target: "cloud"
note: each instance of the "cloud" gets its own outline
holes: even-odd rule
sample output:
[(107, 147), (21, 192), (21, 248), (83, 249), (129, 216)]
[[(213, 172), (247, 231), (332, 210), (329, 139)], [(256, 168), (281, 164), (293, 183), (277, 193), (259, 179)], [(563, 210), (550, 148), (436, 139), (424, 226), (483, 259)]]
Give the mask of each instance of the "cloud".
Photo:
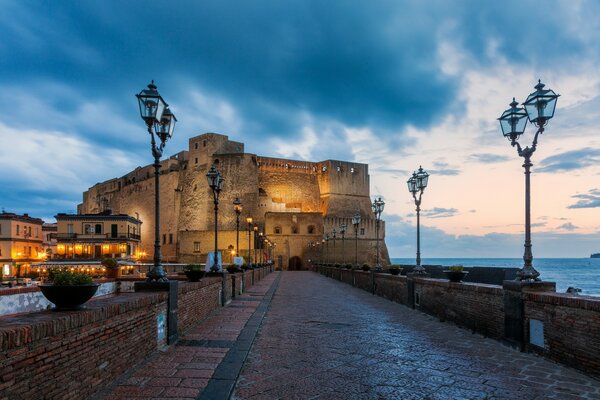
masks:
[(558, 225), (558, 230), (559, 229), (570, 231), (574, 231), (572, 230), (578, 229), (578, 227), (569, 222), (567, 223), (565, 223), (559, 226)]
[(488, 153), (483, 153), (481, 154), (471, 154), (469, 157), (471, 160), (479, 163), (488, 164), (504, 162), (510, 160), (511, 158), (507, 156)]
[(588, 148), (573, 150), (565, 152), (545, 158), (540, 163), (540, 168), (537, 169), (537, 172), (562, 172), (574, 170), (580, 170), (590, 166), (597, 166), (600, 162), (600, 149)]
[(580, 199), (575, 203), (567, 207), (571, 209), (584, 208), (595, 208), (600, 207), (600, 189), (591, 189), (588, 194), (577, 194), (572, 196), (573, 198)]
[[(434, 208), (421, 211), (421, 216), (427, 218), (433, 219), (438, 218), (447, 218), (455, 216), (459, 213), (457, 209), (453, 208), (448, 208), (434, 207)], [(414, 213), (410, 213), (407, 217), (413, 217), (417, 215)]]

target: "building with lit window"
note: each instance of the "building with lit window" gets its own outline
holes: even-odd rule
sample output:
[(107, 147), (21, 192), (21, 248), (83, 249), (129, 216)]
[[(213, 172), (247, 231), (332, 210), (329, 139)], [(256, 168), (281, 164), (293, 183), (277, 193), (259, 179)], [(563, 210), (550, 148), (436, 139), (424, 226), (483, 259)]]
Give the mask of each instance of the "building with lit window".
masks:
[(75, 260), (99, 260), (105, 258), (132, 260), (139, 258), (140, 231), (142, 222), (138, 219), (125, 214), (112, 214), (109, 210), (98, 214), (66, 214), (60, 213), (55, 216), (57, 223), (57, 232), (51, 236), (56, 240), (56, 251), (52, 259)]
[(2, 269), (3, 278), (16, 278), (25, 276), (29, 272), (30, 264), (45, 259), (45, 254), (42, 244), (42, 230), (43, 220), (38, 218), (31, 217), (27, 214), (20, 215), (3, 211), (0, 214), (0, 266)]

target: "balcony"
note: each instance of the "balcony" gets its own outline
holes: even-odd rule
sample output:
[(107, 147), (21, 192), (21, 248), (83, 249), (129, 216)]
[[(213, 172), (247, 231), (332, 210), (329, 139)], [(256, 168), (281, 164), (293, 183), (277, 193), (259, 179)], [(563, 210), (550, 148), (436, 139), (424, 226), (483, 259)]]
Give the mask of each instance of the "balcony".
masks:
[(55, 239), (59, 241), (86, 240), (130, 240), (139, 241), (141, 238), (139, 234), (127, 233), (118, 233), (115, 235), (111, 233), (100, 234), (92, 233), (81, 234), (79, 233), (52, 233), (50, 236), (51, 239)]

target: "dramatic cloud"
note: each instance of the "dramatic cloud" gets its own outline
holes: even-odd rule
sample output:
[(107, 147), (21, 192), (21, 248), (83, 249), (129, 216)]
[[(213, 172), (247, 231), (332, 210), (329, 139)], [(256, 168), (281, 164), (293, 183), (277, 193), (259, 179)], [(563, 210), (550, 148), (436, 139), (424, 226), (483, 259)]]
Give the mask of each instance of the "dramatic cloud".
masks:
[(568, 208), (574, 209), (581, 208), (595, 208), (600, 207), (600, 189), (591, 189), (588, 194), (578, 194), (571, 197), (579, 199), (576, 203), (569, 206)]
[(586, 148), (569, 151), (548, 157), (542, 160), (540, 164), (540, 168), (537, 169), (538, 172), (561, 172), (575, 170), (579, 170), (591, 166), (597, 166), (600, 162), (600, 149)]
[(560, 229), (568, 231), (572, 231), (578, 228), (578, 227), (569, 222), (570, 223), (565, 223), (559, 226), (558, 225), (558, 229)]

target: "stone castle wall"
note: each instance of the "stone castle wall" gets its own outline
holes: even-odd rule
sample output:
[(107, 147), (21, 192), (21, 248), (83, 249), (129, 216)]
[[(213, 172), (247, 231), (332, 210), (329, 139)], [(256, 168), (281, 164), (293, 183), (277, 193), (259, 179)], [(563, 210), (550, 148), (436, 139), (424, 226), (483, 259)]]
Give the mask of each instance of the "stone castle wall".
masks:
[[(373, 263), (375, 259), (375, 224), (370, 206), (368, 165), (332, 160), (320, 162), (309, 162), (257, 156), (245, 152), (243, 143), (232, 141), (225, 135), (210, 133), (190, 138), (189, 149), (161, 161), (160, 190), (161, 251), (166, 260), (184, 262), (204, 262), (208, 251), (214, 249), (214, 211), (213, 194), (207, 183), (206, 174), (213, 162), (225, 179), (223, 190), (219, 197), (218, 225), (219, 233), (219, 250), (226, 251), (228, 246), (235, 243), (236, 216), (233, 210), (233, 200), (238, 196), (244, 205), (240, 219), (240, 253), (246, 256), (248, 243), (246, 218), (251, 216), (258, 227), (277, 243), (274, 258), (277, 262), (280, 256), (283, 268), (287, 268), (288, 260), (295, 256), (305, 259), (309, 243), (318, 241), (324, 234), (344, 223), (348, 225), (348, 236), (354, 235), (350, 219), (358, 209), (362, 215), (359, 261)], [(79, 213), (95, 213), (110, 209), (115, 213), (129, 214), (143, 221), (141, 232), (141, 247), (146, 259), (152, 259), (154, 243), (154, 167), (149, 166), (139, 167), (122, 177), (96, 184), (83, 194), (83, 203), (78, 206)], [(288, 230), (292, 225), (290, 213), (295, 213), (303, 222), (308, 218), (318, 228), (315, 234), (282, 236), (279, 243), (269, 227), (268, 217), (274, 223), (279, 213), (286, 216), (286, 222), (280, 224)], [(389, 260), (384, 240), (385, 226), (382, 221), (380, 253), (383, 261)], [(200, 251), (195, 251), (194, 242), (200, 242)], [(254, 237), (250, 245), (254, 249)]]

